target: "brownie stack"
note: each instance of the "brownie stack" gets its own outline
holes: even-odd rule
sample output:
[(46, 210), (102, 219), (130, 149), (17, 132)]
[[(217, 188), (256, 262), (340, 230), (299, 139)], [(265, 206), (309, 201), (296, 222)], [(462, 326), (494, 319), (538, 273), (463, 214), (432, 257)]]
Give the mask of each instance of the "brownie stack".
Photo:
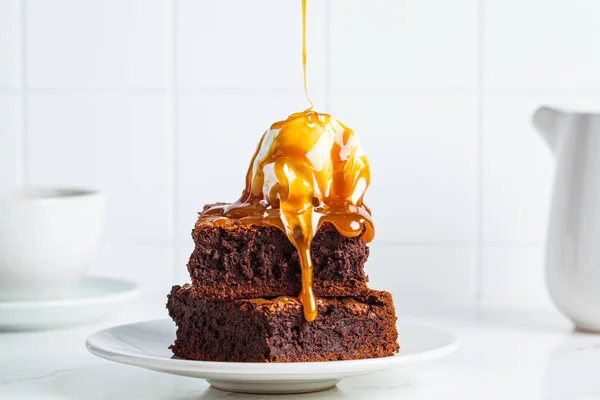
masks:
[(313, 286), (317, 298), (318, 316), (312, 323), (305, 320), (301, 304), (296, 298), (301, 289), (299, 260), (296, 250), (282, 231), (276, 228), (264, 225), (236, 225), (218, 226), (199, 219), (192, 233), (196, 247), (187, 265), (192, 283), (173, 287), (168, 297), (167, 307), (170, 315), (177, 325), (177, 337), (171, 348), (175, 356), (195, 360), (245, 362), (270, 362), (325, 361), (391, 356), (398, 351), (395, 311), (391, 295), (387, 292), (368, 289), (364, 267), (370, 251), (360, 237), (350, 238), (342, 236), (332, 225), (324, 224), (313, 239), (311, 250), (314, 267)]

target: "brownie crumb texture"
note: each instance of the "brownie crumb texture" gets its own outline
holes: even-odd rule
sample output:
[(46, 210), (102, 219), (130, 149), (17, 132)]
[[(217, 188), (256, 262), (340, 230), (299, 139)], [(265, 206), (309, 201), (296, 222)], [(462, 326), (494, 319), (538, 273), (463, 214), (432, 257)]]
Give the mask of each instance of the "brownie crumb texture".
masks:
[(244, 299), (225, 301), (194, 297), (191, 285), (173, 286), (168, 298), (167, 307), (170, 315), (177, 325), (176, 342), (170, 347), (176, 357), (194, 360), (243, 362), (294, 362), (348, 360), (392, 356), (398, 349), (395, 311), (391, 294), (384, 291), (369, 290), (364, 296), (336, 297), (323, 297), (318, 299), (318, 317), (313, 323), (305, 321), (300, 303), (295, 297), (281, 296), (270, 299)]
[[(301, 291), (299, 258), (296, 250), (282, 231), (272, 226), (236, 224), (225, 226), (217, 226), (199, 221), (192, 233), (196, 248), (190, 257), (187, 267), (192, 280), (194, 296), (211, 299), (228, 300), (297, 295)], [(341, 235), (332, 224), (326, 223), (319, 230), (312, 242), (311, 251), (314, 268), (313, 279), (313, 287), (317, 297), (348, 296), (359, 296), (368, 294), (368, 279), (364, 271), (364, 266), (369, 254), (369, 249), (360, 236), (351, 238)]]

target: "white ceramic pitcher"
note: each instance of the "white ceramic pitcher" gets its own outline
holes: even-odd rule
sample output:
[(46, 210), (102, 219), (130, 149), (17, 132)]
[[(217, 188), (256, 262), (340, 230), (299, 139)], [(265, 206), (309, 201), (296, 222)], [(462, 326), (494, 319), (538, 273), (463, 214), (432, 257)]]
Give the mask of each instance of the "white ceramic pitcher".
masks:
[(600, 114), (592, 114), (567, 112), (547, 107), (540, 107), (533, 116), (534, 125), (544, 138), (555, 155), (556, 165), (551, 212), (547, 240), (546, 263), (546, 280), (550, 294), (557, 307), (572, 320), (581, 329), (600, 332)]

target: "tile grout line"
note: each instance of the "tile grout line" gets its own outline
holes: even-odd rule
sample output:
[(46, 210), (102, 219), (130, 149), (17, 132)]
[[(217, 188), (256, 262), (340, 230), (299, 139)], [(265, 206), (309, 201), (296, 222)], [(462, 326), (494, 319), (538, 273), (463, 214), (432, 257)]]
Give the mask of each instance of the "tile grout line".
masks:
[(27, 32), (26, 13), (27, 5), (26, 0), (20, 1), (20, 33), (21, 37), (20, 50), (21, 61), (20, 70), (20, 111), (20, 126), (17, 144), (18, 148), (17, 179), (17, 184), (25, 186), (29, 184), (28, 148), (28, 82), (26, 73), (27, 59)]
[(170, 59), (171, 69), (170, 112), (171, 116), (170, 165), (170, 185), (169, 189), (170, 197), (170, 233), (169, 256), (171, 267), (170, 269), (171, 281), (175, 282), (178, 257), (178, 247), (177, 243), (178, 227), (178, 204), (179, 200), (178, 183), (178, 158), (179, 128), (177, 119), (178, 111), (178, 91), (177, 86), (178, 82), (177, 71), (177, 0), (171, 0), (171, 46)]
[[(151, 95), (168, 93), (172, 92), (172, 87), (109, 87), (69, 86), (57, 87), (29, 86), (27, 92), (38, 95), (69, 95), (92, 94)], [(335, 89), (342, 94), (360, 94), (388, 96), (438, 96), (461, 95), (478, 95), (477, 91), (467, 88), (429, 87), (416, 87), (374, 88), (339, 88)], [(216, 86), (212, 87), (206, 86), (188, 86), (178, 88), (179, 93), (192, 95), (199, 94), (228, 95), (233, 94), (250, 95), (258, 93), (269, 94), (296, 94), (299, 89), (287, 87), (264, 87)], [(540, 90), (523, 88), (525, 89), (509, 89), (503, 90), (489, 89), (485, 90), (485, 95), (509, 96), (555, 95), (564, 97), (575, 96), (587, 97), (592, 96), (596, 97), (600, 94), (600, 90), (573, 90), (569, 91), (557, 89), (548, 89)], [(0, 94), (17, 94), (21, 92), (19, 88), (7, 86), (0, 86)], [(329, 72), (326, 68), (326, 78), (331, 87)], [(311, 91), (319, 92), (318, 88)]]
[(478, 132), (477, 139), (477, 208), (476, 212), (477, 228), (477, 243), (475, 253), (475, 262), (476, 268), (474, 272), (474, 282), (476, 303), (479, 308), (482, 304), (483, 294), (484, 266), (483, 246), (484, 242), (484, 178), (484, 108), (484, 44), (484, 21), (485, 15), (484, 4), (485, 0), (478, 0), (477, 5), (477, 79), (477, 127)]
[[(161, 94), (170, 93), (173, 88), (168, 86), (162, 87), (143, 86), (135, 87), (120, 87), (66, 86), (59, 87), (49, 86), (32, 86), (28, 88), (29, 92), (38, 95), (68, 95), (91, 94), (113, 94), (128, 95)], [(336, 89), (342, 93), (353, 93), (383, 95), (416, 96), (447, 95), (464, 95), (473, 94), (472, 90), (467, 88), (423, 87), (400, 87), (398, 88), (364, 88), (346, 89), (342, 88)], [(177, 88), (180, 93), (193, 95), (197, 94), (228, 95), (234, 94), (251, 95), (258, 93), (269, 94), (297, 94), (299, 88), (285, 87), (204, 86), (187, 86)], [(18, 88), (6, 87), (0, 87), (0, 93), (12, 94), (20, 92)], [(310, 91), (320, 93), (326, 90), (317, 88)], [(598, 95), (600, 91), (586, 93), (590, 95)]]
[[(57, 95), (104, 94), (111, 95), (115, 94), (124, 95), (167, 94), (172, 92), (173, 87), (154, 87), (150, 86), (130, 87), (102, 87), (80, 86), (47, 87), (39, 86), (28, 86), (27, 93), (38, 95)], [(435, 87), (416, 86), (412, 87), (377, 88), (336, 88), (336, 92), (343, 94), (359, 94), (408, 97), (413, 96), (435, 96), (478, 95), (478, 91), (468, 88), (454, 88), (441, 86)], [(296, 94), (299, 89), (288, 87), (266, 87), (212, 86), (187, 86), (178, 88), (179, 94), (197, 95), (195, 94), (229, 95), (233, 94), (252, 95), (257, 93), (268, 94)], [(518, 96), (551, 95), (564, 97), (575, 96), (588, 97), (592, 96), (596, 98), (600, 93), (600, 88), (587, 90), (542, 89), (534, 88), (500, 89), (485, 89), (485, 95), (506, 96)], [(0, 86), (0, 94), (20, 94), (22, 90), (18, 87)], [(311, 91), (320, 92), (317, 88)], [(330, 85), (330, 77), (326, 75)], [(327, 68), (325, 73), (329, 74)]]

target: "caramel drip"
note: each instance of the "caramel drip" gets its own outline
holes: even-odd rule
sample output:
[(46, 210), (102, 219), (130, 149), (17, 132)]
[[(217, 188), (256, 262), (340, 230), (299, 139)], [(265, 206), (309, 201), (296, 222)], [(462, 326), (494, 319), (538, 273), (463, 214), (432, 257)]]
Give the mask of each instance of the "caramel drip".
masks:
[[(264, 224), (274, 226), (282, 230), (297, 250), (300, 258), (302, 290), (298, 297), (303, 307), (306, 321), (313, 321), (317, 315), (317, 306), (312, 284), (313, 267), (310, 249), (312, 239), (322, 224), (326, 222), (332, 223), (341, 234), (348, 237), (362, 236), (362, 241), (369, 242), (374, 238), (374, 228), (369, 208), (363, 203), (363, 196), (370, 182), (370, 172), (367, 157), (361, 150), (354, 132), (326, 114), (308, 110), (301, 113), (292, 114), (288, 119), (275, 123), (263, 134), (249, 167), (246, 177), (246, 186), (239, 200), (234, 203), (209, 206), (201, 213), (198, 223), (212, 223), (218, 225), (241, 224)], [(265, 176), (265, 171), (270, 171), (270, 175)]]
[(306, 43), (306, 0), (302, 0), (302, 56), (303, 78), (303, 84), (305, 96), (310, 105), (306, 111), (309, 111), (313, 109), (313, 103), (308, 94), (307, 87), (306, 58), (307, 60)]

